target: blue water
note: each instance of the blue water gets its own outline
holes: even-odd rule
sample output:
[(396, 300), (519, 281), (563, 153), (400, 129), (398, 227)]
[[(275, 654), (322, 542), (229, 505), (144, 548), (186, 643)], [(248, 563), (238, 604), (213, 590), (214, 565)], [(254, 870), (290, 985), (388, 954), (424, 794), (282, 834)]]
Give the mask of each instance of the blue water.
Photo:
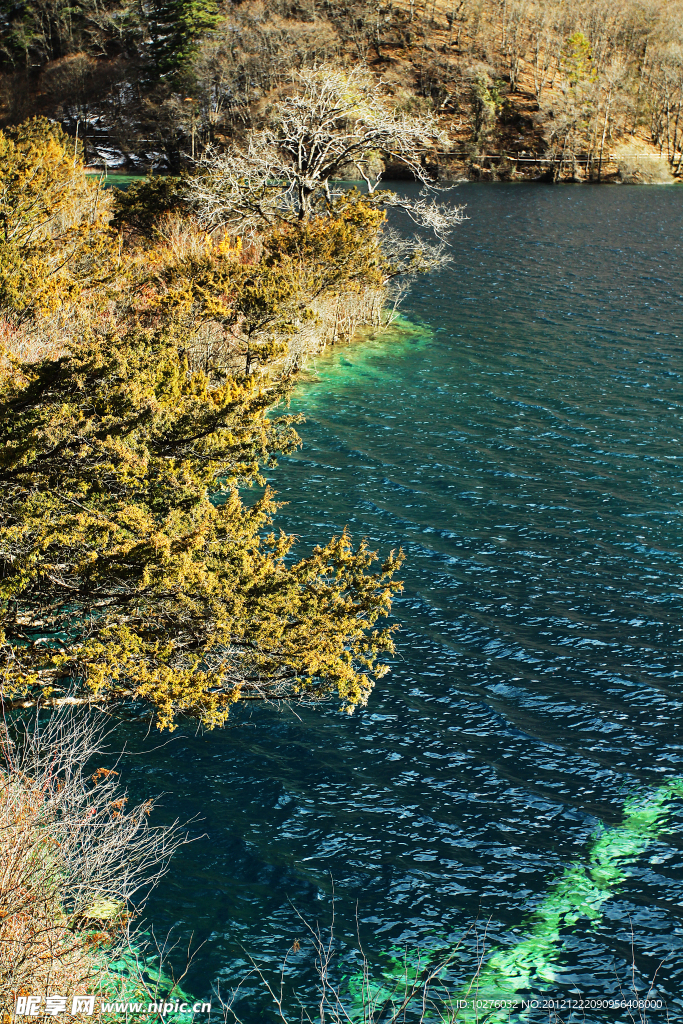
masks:
[[(299, 535), (301, 552), (345, 525), (382, 552), (403, 546), (405, 591), (395, 604), (398, 655), (364, 711), (349, 717), (328, 709), (255, 708), (236, 716), (230, 728), (201, 736), (183, 729), (162, 749), (130, 757), (127, 777), (135, 793), (166, 792), (160, 817), (201, 815), (193, 833), (207, 835), (181, 852), (147, 908), (158, 932), (203, 944), (184, 984), (201, 996), (219, 981), (224, 992), (245, 974), (248, 954), (274, 965), (305, 930), (300, 919), (328, 921), (333, 883), (341, 964), (351, 964), (357, 910), (363, 944), (373, 966), (392, 945), (449, 948), (476, 918), (488, 926), (488, 944), (508, 948), (554, 878), (584, 854), (598, 824), (618, 824), (625, 798), (683, 774), (683, 577), (683, 298), (681, 246), (683, 188), (467, 185), (457, 190), (470, 218), (457, 232), (452, 269), (417, 283), (403, 307), (404, 325), (383, 337), (334, 351), (315, 362), (316, 382), (300, 386), (293, 406), (306, 414), (301, 452), (282, 462), (271, 478), (283, 502), (278, 525)], [(566, 930), (553, 996), (616, 997), (631, 984), (631, 959), (641, 991), (657, 970), (656, 994), (667, 1001), (671, 1020), (683, 1020), (683, 807), (676, 807), (668, 831), (637, 860), (595, 929), (581, 922)], [(276, 1020), (257, 980), (247, 982), (239, 1009), (245, 1024)], [(305, 947), (292, 958), (291, 984), (313, 1013), (314, 971)], [(602, 1009), (564, 1020), (627, 1020), (626, 1011)], [(476, 955), (468, 937), (455, 975), (466, 980)], [(129, 741), (141, 752), (168, 740), (129, 732)]]

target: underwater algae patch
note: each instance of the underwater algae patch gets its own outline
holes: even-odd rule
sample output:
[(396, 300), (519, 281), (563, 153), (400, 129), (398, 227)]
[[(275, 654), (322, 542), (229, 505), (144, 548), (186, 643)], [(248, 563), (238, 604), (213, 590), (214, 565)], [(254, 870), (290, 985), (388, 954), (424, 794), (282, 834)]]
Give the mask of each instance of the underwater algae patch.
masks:
[[(438, 996), (435, 991), (427, 1003), (442, 1002), (451, 1011), (445, 1017), (466, 1024), (498, 1024), (510, 1020), (511, 1012), (523, 1020), (527, 1015), (523, 1005), (532, 995), (548, 991), (561, 975), (562, 933), (584, 919), (594, 926), (601, 920), (604, 905), (616, 892), (629, 875), (629, 867), (665, 829), (675, 798), (683, 798), (683, 778), (676, 778), (652, 791), (629, 798), (625, 803), (623, 822), (614, 828), (599, 827), (584, 856), (570, 864), (552, 884), (527, 922), (525, 932), (511, 948), (494, 950), (485, 958), (477, 975), (460, 992)], [(443, 949), (430, 955), (429, 961), (393, 948), (388, 955), (389, 965), (380, 979), (372, 980), (359, 974), (347, 979), (351, 1020), (367, 1020), (369, 1011), (382, 1015), (382, 1008), (401, 1005), (407, 991), (433, 970), (437, 957), (451, 967), (458, 956)], [(424, 1013), (424, 1020), (444, 1020), (444, 1014), (438, 1010)], [(495, 1003), (507, 1004), (496, 1008)]]
[[(164, 963), (165, 955), (172, 951), (166, 949), (166, 943), (161, 950), (152, 934), (146, 932), (138, 935), (135, 941), (130, 941), (112, 956), (103, 951), (100, 984), (97, 994), (101, 1010), (106, 1014), (105, 1006), (148, 1007), (155, 1005), (174, 1004), (174, 1009), (163, 1014), (163, 1019), (169, 1024), (192, 1024), (197, 1015), (190, 1010), (179, 1009), (180, 1005), (191, 1006), (196, 1003), (195, 997), (184, 988), (168, 969), (169, 965)], [(135, 1010), (136, 1015), (142, 1020), (160, 1020), (157, 1010)], [(121, 1017), (118, 1012), (113, 1017)]]

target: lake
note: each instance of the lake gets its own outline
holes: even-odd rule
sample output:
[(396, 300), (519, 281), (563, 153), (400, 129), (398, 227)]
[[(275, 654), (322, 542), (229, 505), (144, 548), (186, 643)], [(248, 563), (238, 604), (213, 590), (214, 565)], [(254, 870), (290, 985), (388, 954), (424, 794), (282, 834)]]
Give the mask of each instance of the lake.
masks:
[[(348, 718), (333, 709), (250, 708), (221, 731), (144, 737), (131, 726), (124, 730), (133, 749), (124, 776), (135, 796), (165, 791), (160, 817), (202, 818), (190, 827), (201, 838), (180, 853), (147, 907), (156, 931), (182, 940), (171, 960), (181, 966), (188, 940), (201, 944), (185, 983), (199, 998), (218, 983), (225, 993), (246, 974), (248, 955), (275, 967), (296, 938), (303, 944), (288, 968), (288, 982), (314, 1013), (315, 975), (302, 921), (328, 923), (334, 886), (340, 976), (354, 980), (356, 926), (379, 984), (395, 951), (420, 949), (436, 957), (461, 945), (447, 976), (451, 992), (459, 992), (475, 972), (486, 931), (482, 976), (493, 993), (506, 969), (510, 992), (565, 1001), (562, 1020), (626, 1021), (626, 1010), (569, 1008), (569, 999), (615, 1000), (635, 989), (667, 1002), (672, 1021), (683, 1019), (683, 577), (683, 260), (683, 188), (465, 184), (455, 194), (470, 218), (457, 230), (451, 269), (416, 283), (402, 308), (404, 320), (385, 336), (336, 350), (315, 361), (316, 381), (299, 387), (292, 406), (306, 414), (302, 449), (271, 474), (283, 502), (278, 525), (299, 535), (302, 552), (346, 525), (380, 552), (403, 546), (405, 591), (396, 602), (397, 656), (365, 709)], [(246, 983), (238, 1010), (245, 1024), (276, 1020), (258, 980)], [(549, 1020), (541, 1007), (526, 1020)], [(286, 1004), (297, 1020), (296, 996)], [(667, 1019), (656, 1007), (647, 1019)]]

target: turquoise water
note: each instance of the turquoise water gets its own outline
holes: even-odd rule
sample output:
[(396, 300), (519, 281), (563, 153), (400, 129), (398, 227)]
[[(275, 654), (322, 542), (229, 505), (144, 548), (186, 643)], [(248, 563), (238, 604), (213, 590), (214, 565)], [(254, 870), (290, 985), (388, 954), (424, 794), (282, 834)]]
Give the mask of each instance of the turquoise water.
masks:
[(124, 174), (116, 172), (110, 172), (106, 174), (103, 172), (88, 172), (86, 177), (94, 179), (100, 178), (104, 186), (108, 188), (115, 187), (125, 189), (130, 185), (145, 180), (147, 176), (138, 174)]
[[(417, 284), (404, 306), (405, 325), (380, 339), (336, 351), (316, 361), (317, 382), (300, 387), (294, 405), (306, 414), (302, 449), (271, 476), (284, 502), (279, 523), (299, 535), (301, 550), (345, 525), (381, 550), (404, 547), (406, 590), (394, 608), (401, 630), (392, 674), (378, 687), (367, 709), (351, 718), (326, 710), (253, 709), (220, 733), (179, 735), (160, 750), (130, 757), (128, 779), (135, 794), (165, 791), (163, 815), (204, 818), (192, 828), (207, 836), (181, 852), (148, 908), (157, 930), (204, 943), (184, 984), (199, 996), (242, 977), (249, 953), (275, 965), (303, 929), (296, 913), (326, 921), (334, 879), (341, 974), (352, 977), (356, 903), (362, 941), (378, 978), (401, 947), (450, 950), (477, 917), (494, 964), (511, 964), (564, 884), (593, 871), (596, 853), (683, 775), (682, 709), (683, 312), (681, 242), (683, 192), (677, 189), (465, 185), (457, 191), (471, 219), (458, 230), (452, 270)], [(612, 873), (593, 912), (576, 896), (566, 916), (553, 917), (553, 944), (529, 978), (527, 994), (602, 999), (628, 994), (634, 951), (636, 988), (643, 993), (657, 970), (654, 995), (667, 1001), (671, 1020), (683, 1020), (683, 802), (674, 793), (655, 829), (610, 852)], [(476, 966), (476, 944), (470, 933), (449, 972), (449, 986), (460, 992)], [(247, 1024), (275, 1020), (256, 982), (246, 985), (240, 1013)], [(292, 960), (291, 983), (313, 1011), (313, 971), (304, 947)], [(625, 1010), (590, 1009), (563, 1020), (626, 1021)], [(129, 731), (128, 742), (139, 752), (167, 741)], [(525, 1019), (548, 1020), (540, 1009)]]

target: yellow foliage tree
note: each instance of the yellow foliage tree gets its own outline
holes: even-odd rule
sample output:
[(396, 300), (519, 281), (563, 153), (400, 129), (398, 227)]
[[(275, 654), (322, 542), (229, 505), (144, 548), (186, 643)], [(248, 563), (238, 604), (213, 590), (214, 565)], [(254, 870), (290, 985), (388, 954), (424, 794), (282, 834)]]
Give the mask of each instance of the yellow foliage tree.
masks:
[(384, 672), (377, 655), (392, 650), (391, 629), (376, 629), (377, 619), (388, 613), (400, 556), (390, 555), (376, 574), (367, 571), (374, 557), (363, 543), (355, 551), (345, 532), (298, 562), (291, 559), (292, 538), (267, 532), (276, 506), (268, 490), (250, 507), (243, 503), (237, 486), (259, 481), (259, 467), (298, 443), (289, 418), (267, 414), (286, 390), (286, 384), (246, 375), (212, 383), (205, 373), (189, 370), (174, 335), (140, 331), (81, 342), (67, 357), (30, 366), (11, 362), (0, 383), (0, 516), (2, 701), (7, 708), (70, 702), (145, 703), (153, 709), (160, 726), (172, 727), (176, 714), (194, 715), (209, 727), (223, 722), (233, 701), (249, 698), (337, 695), (348, 710), (367, 699), (374, 680)]
[(36, 118), (0, 133), (0, 306), (6, 315), (20, 321), (36, 314), (54, 313), (66, 302), (74, 302), (88, 285), (100, 283), (107, 272), (115, 236), (109, 228), (110, 199), (97, 182), (88, 181), (80, 158), (60, 127), (42, 118)]
[[(339, 200), (325, 219), (273, 229), (259, 240), (259, 255), (245, 253), (239, 240), (224, 234), (206, 235), (187, 211), (173, 210), (168, 185), (139, 188), (129, 206), (139, 221), (145, 202), (168, 207), (160, 221), (115, 240), (108, 203), (88, 180), (60, 130), (36, 120), (0, 136), (0, 211), (5, 235), (0, 241), (0, 308), (6, 316), (37, 321), (80, 296), (77, 332), (66, 333), (58, 356), (24, 363), (7, 351), (0, 367), (0, 702), (6, 708), (85, 703), (146, 705), (161, 727), (172, 727), (177, 715), (191, 715), (209, 727), (222, 723), (235, 700), (337, 696), (347, 710), (366, 701), (374, 681), (386, 671), (378, 656), (392, 650), (391, 630), (376, 627), (389, 612), (400, 555), (390, 555), (376, 573), (369, 570), (375, 557), (362, 542), (355, 550), (346, 532), (299, 560), (293, 558), (293, 538), (271, 531), (276, 504), (267, 487), (253, 504), (243, 502), (239, 488), (263, 484), (262, 468), (299, 443), (291, 417), (276, 412), (292, 383), (271, 369), (286, 336), (315, 315), (308, 306), (317, 295), (381, 280), (378, 234), (384, 215), (356, 195)], [(235, 339), (238, 363), (200, 365), (191, 355), (191, 340), (204, 322), (215, 322)]]
[(257, 366), (266, 366), (285, 351), (287, 339), (316, 317), (310, 305), (321, 297), (334, 298), (371, 288), (381, 290), (390, 267), (380, 247), (379, 236), (386, 214), (371, 201), (354, 190), (331, 202), (329, 211), (312, 221), (298, 221), (269, 230), (260, 240), (261, 257), (256, 261), (239, 239), (219, 232), (214, 236), (190, 228), (186, 220), (175, 217), (160, 221), (157, 246), (145, 250), (138, 292), (148, 294), (149, 300), (140, 313), (148, 323), (173, 325), (191, 335), (206, 323), (218, 324), (230, 339), (235, 366), (249, 374)]

